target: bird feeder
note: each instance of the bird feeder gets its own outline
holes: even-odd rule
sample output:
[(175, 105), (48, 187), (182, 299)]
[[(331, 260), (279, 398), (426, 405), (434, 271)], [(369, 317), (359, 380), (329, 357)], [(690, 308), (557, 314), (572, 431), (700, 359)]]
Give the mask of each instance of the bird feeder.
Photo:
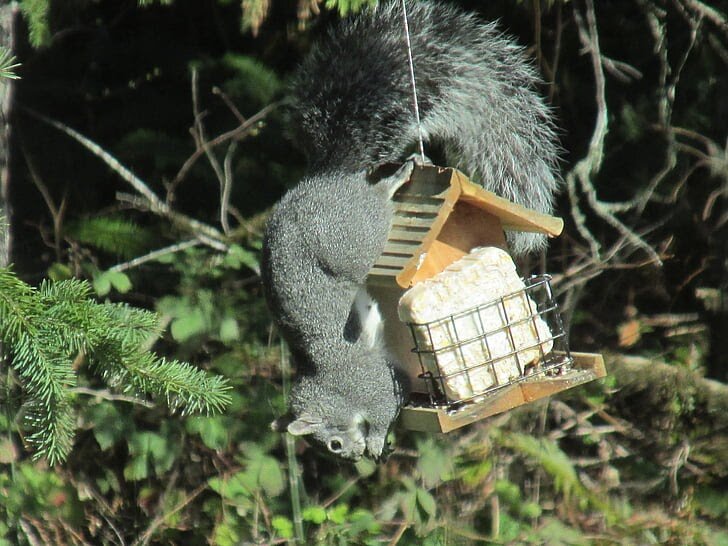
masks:
[[(516, 270), (507, 254), (506, 231), (538, 232), (554, 237), (562, 233), (563, 221), (513, 203), (479, 187), (456, 169), (428, 166), (416, 168), (410, 180), (396, 193), (394, 219), (384, 251), (371, 269), (367, 279), (368, 290), (378, 302), (385, 324), (385, 342), (411, 379), (412, 397), (400, 414), (400, 425), (406, 429), (437, 432), (446, 432), (607, 375), (601, 355), (571, 352), (547, 275), (513, 281), (498, 281), (494, 287), (481, 282), (478, 289), (472, 289), (482, 272), (481, 262), (485, 259), (506, 260), (512, 269), (511, 280)], [(407, 320), (400, 320), (404, 303), (410, 304)], [(444, 301), (444, 306), (430, 305), (430, 301)]]

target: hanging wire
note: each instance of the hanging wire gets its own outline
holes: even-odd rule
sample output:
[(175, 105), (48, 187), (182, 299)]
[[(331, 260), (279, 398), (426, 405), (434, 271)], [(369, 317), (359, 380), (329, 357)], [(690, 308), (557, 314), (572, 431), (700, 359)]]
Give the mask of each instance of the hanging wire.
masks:
[(426, 161), (424, 150), (423, 136), (419, 110), (413, 61), (407, 11), (405, 0), (401, 0), (405, 35), (406, 40), (410, 77), (412, 90), (414, 111), (418, 135), (419, 149), (423, 165)]

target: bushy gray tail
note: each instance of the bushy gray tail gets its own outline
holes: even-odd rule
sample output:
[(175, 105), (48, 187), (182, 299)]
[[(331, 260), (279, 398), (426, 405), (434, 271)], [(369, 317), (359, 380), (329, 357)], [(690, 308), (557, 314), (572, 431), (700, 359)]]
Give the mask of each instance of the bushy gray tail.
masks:
[[(535, 90), (540, 79), (521, 47), (499, 32), (496, 27), (458, 9), (436, 2), (408, 1), (408, 15), (424, 139), (443, 148), (451, 165), (459, 168), (490, 191), (539, 212), (550, 213), (558, 181), (556, 173), (559, 147), (549, 109)], [(292, 84), (296, 102), (296, 125), (301, 132), (300, 143), (306, 147), (314, 173), (340, 171), (351, 173), (374, 169), (383, 163), (400, 161), (413, 150), (417, 137), (400, 1), (390, 2), (340, 23), (307, 57)], [(520, 254), (543, 247), (545, 237), (533, 234), (517, 234), (509, 239), (514, 253)]]

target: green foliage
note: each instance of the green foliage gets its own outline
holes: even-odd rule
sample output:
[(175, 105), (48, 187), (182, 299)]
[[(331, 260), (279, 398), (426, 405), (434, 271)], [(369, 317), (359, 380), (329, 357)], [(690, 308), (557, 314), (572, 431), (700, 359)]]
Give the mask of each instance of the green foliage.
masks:
[(222, 58), (221, 65), (234, 75), (223, 84), (223, 91), (232, 98), (245, 103), (249, 102), (258, 107), (268, 104), (274, 100), (281, 89), (282, 84), (279, 76), (259, 61), (249, 56), (228, 53)]
[(335, 9), (343, 16), (358, 12), (363, 8), (367, 6), (372, 6), (376, 4), (378, 0), (325, 0), (325, 4), (328, 9)]
[(21, 0), (19, 4), (21, 10), (28, 24), (30, 43), (35, 47), (40, 47), (48, 44), (50, 40), (51, 36), (49, 25), (50, 0)]
[(699, 511), (708, 515), (715, 520), (724, 524), (728, 523), (728, 499), (723, 491), (718, 491), (709, 487), (702, 487), (696, 491), (695, 500)]
[(127, 219), (116, 217), (96, 217), (79, 221), (69, 222), (66, 229), (68, 235), (81, 243), (93, 246), (98, 249), (127, 259), (140, 254), (149, 249), (154, 238), (150, 230), (141, 227)]
[(124, 478), (128, 481), (139, 481), (147, 479), (152, 471), (155, 475), (160, 476), (169, 471), (180, 454), (179, 434), (170, 434), (171, 425), (165, 423), (159, 432), (141, 431), (135, 431), (126, 439), (129, 451), (129, 459), (123, 472)]
[(436, 518), (438, 511), (437, 502), (431, 493), (425, 488), (419, 485), (409, 476), (401, 477), (399, 490), (385, 503), (383, 508), (385, 516), (389, 519), (393, 519), (397, 513), (401, 514), (407, 522), (413, 525), (418, 535), (423, 536), (436, 525)]
[[(263, 302), (259, 300), (251, 302), (249, 294), (242, 292), (223, 292), (212, 287), (203, 287), (211, 280), (219, 281), (233, 275), (259, 270), (258, 258), (254, 253), (234, 243), (224, 256), (212, 255), (201, 249), (190, 249), (169, 258), (170, 264), (181, 276), (182, 294), (165, 296), (159, 299), (157, 305), (158, 311), (171, 319), (171, 333), (174, 339), (180, 342), (188, 342), (206, 334), (225, 343), (233, 343), (241, 339), (241, 333), (253, 329), (266, 321), (267, 315)], [(240, 313), (241, 306), (255, 309), (256, 313)]]
[(20, 65), (15, 57), (10, 50), (4, 47), (0, 47), (0, 78), (17, 79), (20, 77), (14, 72)]
[(30, 433), (26, 440), (35, 450), (35, 458), (46, 457), (52, 465), (66, 458), (71, 447), (75, 426), (72, 405), (77, 378), (74, 366), (76, 361), (85, 358), (109, 384), (133, 395), (145, 393), (164, 397), (172, 408), (182, 407), (184, 412), (218, 412), (230, 401), (226, 381), (219, 377), (210, 376), (186, 363), (157, 356), (144, 350), (143, 345), (159, 334), (158, 318), (153, 313), (117, 304), (98, 304), (90, 299), (90, 285), (80, 281), (43, 282), (38, 290), (19, 280), (10, 270), (3, 267), (0, 271), (0, 338), (27, 397), (23, 410), (24, 422)]
[(75, 489), (59, 474), (47, 471), (42, 464), (25, 461), (15, 464), (13, 474), (0, 470), (0, 488), (3, 492), (3, 501), (0, 506), (0, 544), (12, 544), (17, 542), (6, 542), (2, 537), (9, 538), (13, 527), (17, 525), (31, 514), (46, 521), (64, 521), (77, 524), (83, 521), (82, 511)]
[[(142, 127), (134, 129), (122, 137), (114, 146), (114, 150), (119, 157), (123, 157), (125, 162), (138, 168), (147, 169), (167, 177), (173, 176), (186, 158), (188, 144), (186, 139), (170, 135), (160, 131)], [(144, 236), (148, 238), (149, 234), (145, 232)]]
[[(216, 536), (239, 539), (245, 537), (242, 533), (247, 526), (243, 522), (249, 519), (251, 514), (256, 510), (263, 499), (274, 499), (282, 494), (285, 489), (285, 478), (280, 462), (255, 444), (250, 443), (243, 446), (243, 454), (236, 458), (242, 469), (222, 477), (215, 477), (209, 480), (210, 488), (219, 495), (224, 505), (234, 509), (234, 517), (232, 514), (217, 525), (214, 532)], [(247, 530), (256, 533), (260, 533), (287, 538), (291, 538), (293, 528), (290, 519), (283, 515), (275, 515), (269, 523), (259, 522), (259, 527)]]
[[(273, 544), (298, 539), (300, 544), (432, 546), (479, 544), (585, 545), (592, 544), (726, 544), (725, 427), (713, 431), (705, 421), (719, 413), (702, 403), (692, 383), (653, 388), (620, 406), (624, 382), (615, 378), (561, 395), (546, 408), (529, 406), (441, 437), (396, 430), (396, 452), (385, 465), (364, 461), (353, 466), (325, 459), (301, 442), (269, 431), (269, 422), (284, 411), (282, 354), (264, 304), (258, 275), (261, 232), (266, 211), (303, 170), (303, 158), (287, 147), (280, 116), (270, 116), (238, 139), (228, 166), (232, 178), (230, 232), (213, 248), (200, 246), (149, 257), (149, 251), (198, 236), (159, 212), (121, 208), (107, 182), (109, 172), (84, 151), (61, 145), (19, 114), (17, 132), (47, 168), (41, 173), (51, 196), (67, 195), (57, 252), (48, 253), (47, 211), (38, 217), (18, 206), (16, 252), (28, 279), (43, 271), (60, 282), (85, 274), (98, 295), (154, 307), (162, 316), (150, 321), (117, 303), (106, 310), (46, 295), (55, 315), (41, 305), (28, 315), (32, 327), (62, 339), (54, 348), (76, 349), (39, 362), (40, 372), (11, 369), (0, 392), (5, 413), (0, 415), (0, 544), (42, 544)], [(569, 202), (602, 199), (612, 211), (657, 180), (670, 138), (678, 142), (677, 160), (640, 214), (622, 215), (669, 258), (658, 272), (624, 260), (634, 249), (609, 246), (615, 233), (589, 210), (584, 219), (602, 244), (604, 260), (591, 264), (575, 228), (550, 247), (547, 268), (558, 275), (565, 302), (579, 300), (579, 308), (569, 310), (572, 349), (600, 351), (616, 341), (615, 326), (636, 310), (643, 341), (630, 349), (703, 374), (712, 365), (714, 378), (723, 379), (722, 328), (694, 336), (705, 315), (723, 318), (725, 297), (722, 230), (724, 144), (725, 34), (716, 30), (726, 2), (714, 4), (694, 30), (686, 25), (695, 8), (647, 1), (626, 10), (596, 8), (610, 123), (603, 169), (559, 204), (569, 227)], [(216, 227), (219, 222), (219, 181), (202, 153), (181, 182), (174, 177), (200, 144), (187, 133), (192, 124), (188, 66), (199, 66), (199, 114), (209, 140), (240, 125), (236, 111), (248, 117), (282, 95), (282, 82), (314, 36), (296, 31), (318, 6), (350, 14), (368, 1), (299, 2), (299, 11), (263, 0), (199, 2), (140, 0), (141, 10), (128, 3), (75, 1), (20, 3), (27, 12), (32, 5), (46, 48), (23, 53), (23, 78), (17, 87), (22, 103), (67, 122), (109, 148), (175, 210)], [(564, 173), (589, 144), (595, 119), (594, 78), (574, 15), (586, 5), (550, 0), (538, 3), (466, 3), (520, 38), (548, 83), (543, 86), (563, 128)], [(191, 370), (169, 371), (170, 361), (128, 363), (118, 349), (121, 336), (148, 347), (162, 322), (171, 332), (160, 344), (168, 358), (201, 363), (235, 387), (224, 415), (173, 415), (135, 396), (144, 388), (177, 404), (188, 396), (200, 400), (204, 392), (178, 392), (181, 384), (198, 382)], [(73, 420), (36, 424), (75, 430), (73, 448), (64, 467), (50, 468), (21, 449), (34, 430), (23, 418), (42, 407), (29, 402), (31, 389), (42, 398), (68, 391), (51, 413), (68, 412)], [(695, 287), (701, 318), (669, 330), (641, 321), (646, 313), (692, 312), (690, 296)], [(663, 87), (676, 98), (672, 129), (658, 122)], [(681, 81), (661, 83), (656, 49), (667, 47), (671, 81), (685, 64)], [(648, 13), (670, 27), (661, 40), (651, 37)], [(265, 36), (240, 35), (241, 24), (254, 31), (265, 22)], [(211, 150), (222, 165), (231, 140)], [(655, 398), (665, 402), (659, 414), (644, 407)], [(28, 289), (27, 306), (38, 299), (40, 290)], [(47, 4), (55, 39), (49, 42)], [(119, 332), (110, 341), (96, 330)], [(22, 330), (3, 319), (0, 326)]]
[(302, 517), (305, 523), (309, 525), (311, 535), (317, 544), (378, 544), (377, 534), (381, 533), (382, 527), (376, 515), (369, 510), (362, 508), (352, 509), (347, 503), (339, 503), (327, 508), (319, 505), (310, 505), (303, 510)]
[(216, 477), (210, 480), (211, 488), (215, 491), (227, 502), (231, 503), (240, 512), (253, 507), (252, 501), (257, 494), (264, 494), (270, 497), (280, 496), (284, 489), (284, 477), (279, 461), (270, 456), (254, 444), (247, 444), (245, 455), (239, 458), (244, 469), (225, 478)]
[(513, 450), (536, 462), (553, 480), (555, 489), (563, 495), (566, 503), (570, 504), (575, 500), (583, 510), (590, 504), (609, 514), (609, 507), (602, 499), (585, 488), (580, 481), (573, 463), (570, 458), (555, 442), (542, 438), (538, 438), (514, 432), (509, 432), (502, 437), (503, 444)]
[(122, 294), (127, 293), (132, 287), (129, 277), (124, 273), (119, 271), (109, 270), (110, 271), (100, 272), (94, 276), (93, 283), (94, 289), (98, 295), (102, 297), (107, 295), (111, 290), (112, 288)]
[(435, 487), (441, 483), (452, 479), (454, 475), (454, 462), (451, 454), (442, 446), (442, 442), (438, 442), (432, 437), (417, 440), (417, 451), (422, 454), (417, 463), (417, 468), (418, 472), (421, 477), (424, 487), (429, 488)]

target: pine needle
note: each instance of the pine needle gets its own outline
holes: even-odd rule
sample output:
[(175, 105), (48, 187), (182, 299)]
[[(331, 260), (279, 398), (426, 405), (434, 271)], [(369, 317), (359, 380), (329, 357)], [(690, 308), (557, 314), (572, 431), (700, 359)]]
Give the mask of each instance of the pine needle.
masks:
[(181, 409), (182, 413), (213, 413), (222, 411), (231, 401), (227, 379), (211, 375), (187, 363), (163, 358), (143, 349), (150, 338), (157, 339), (161, 332), (157, 314), (120, 304), (98, 303), (91, 299), (91, 288), (85, 281), (69, 280), (58, 282), (44, 281), (37, 290), (21, 281), (8, 268), (0, 268), (0, 341), (8, 352), (9, 360), (23, 387), (26, 400), (23, 410), (28, 443), (35, 451), (35, 458), (46, 458), (51, 465), (65, 460), (72, 446), (75, 426), (75, 417), (71, 402), (77, 378), (73, 365), (78, 355), (83, 355), (110, 385), (120, 388), (123, 392), (164, 398), (172, 410)]

